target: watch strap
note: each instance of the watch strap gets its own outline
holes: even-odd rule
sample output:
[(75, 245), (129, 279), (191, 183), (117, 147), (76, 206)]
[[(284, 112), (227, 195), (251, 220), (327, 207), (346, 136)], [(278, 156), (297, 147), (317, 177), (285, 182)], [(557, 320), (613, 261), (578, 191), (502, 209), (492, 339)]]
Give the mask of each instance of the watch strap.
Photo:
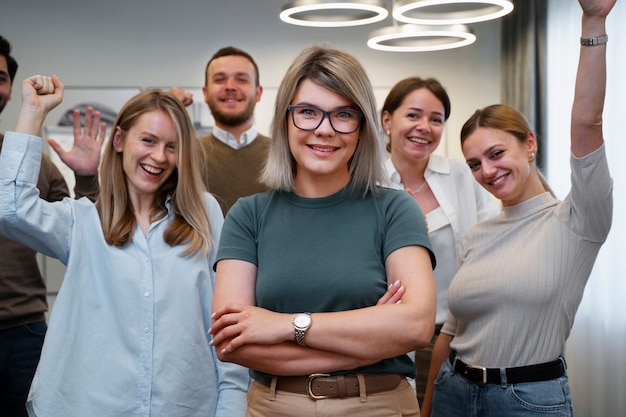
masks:
[(586, 38), (580, 38), (580, 42), (582, 46), (598, 46), (596, 45), (606, 44), (608, 41), (608, 34), (607, 36), (606, 34), (598, 37)]
[(307, 346), (305, 340), (305, 336), (306, 332), (310, 326), (311, 324), (311, 313), (307, 312), (302, 314), (309, 316), (309, 323), (306, 327), (302, 327), (298, 326), (294, 321), (295, 340), (299, 345), (303, 346)]
[(295, 328), (295, 339), (298, 344), (302, 346), (307, 346), (305, 342), (305, 334), (307, 329), (297, 328)]

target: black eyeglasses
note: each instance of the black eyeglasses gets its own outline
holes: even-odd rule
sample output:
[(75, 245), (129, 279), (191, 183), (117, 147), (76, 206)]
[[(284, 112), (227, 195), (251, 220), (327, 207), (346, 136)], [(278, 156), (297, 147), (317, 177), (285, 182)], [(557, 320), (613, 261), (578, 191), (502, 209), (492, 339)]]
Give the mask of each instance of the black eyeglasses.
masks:
[(293, 122), (296, 127), (302, 130), (309, 131), (316, 130), (322, 123), (324, 118), (328, 118), (331, 126), (335, 132), (342, 134), (347, 134), (355, 132), (359, 127), (364, 116), (360, 110), (354, 109), (341, 109), (326, 111), (310, 105), (291, 105), (287, 107), (291, 113)]

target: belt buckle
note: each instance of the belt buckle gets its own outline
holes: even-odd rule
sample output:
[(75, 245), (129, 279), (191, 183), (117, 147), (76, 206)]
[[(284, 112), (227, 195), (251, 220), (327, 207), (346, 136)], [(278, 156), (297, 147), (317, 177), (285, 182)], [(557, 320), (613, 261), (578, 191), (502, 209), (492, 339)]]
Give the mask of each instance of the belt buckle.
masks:
[(478, 381), (471, 381), (476, 383), (487, 384), (487, 368), (483, 366), (473, 365), (467, 365), (465, 370), (464, 373), (466, 378), (470, 380), (472, 380), (473, 379), (469, 377), (469, 371), (478, 371), (480, 372), (482, 376), (482, 380)]
[(315, 373), (310, 375), (309, 374), (307, 381), (306, 389), (308, 396), (314, 400), (316, 400), (332, 398), (332, 396), (318, 395), (314, 394), (312, 391), (312, 385), (314, 380), (319, 377), (328, 377), (331, 375), (329, 374), (319, 373)]

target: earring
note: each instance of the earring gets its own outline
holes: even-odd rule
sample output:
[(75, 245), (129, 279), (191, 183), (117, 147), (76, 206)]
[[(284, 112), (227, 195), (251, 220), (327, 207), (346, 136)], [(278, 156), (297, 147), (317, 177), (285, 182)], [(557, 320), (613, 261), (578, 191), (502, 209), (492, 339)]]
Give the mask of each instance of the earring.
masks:
[(390, 135), (390, 131), (388, 130), (385, 131), (385, 132), (388, 137)]
[(532, 163), (533, 161), (534, 163), (535, 157), (535, 153), (533, 153), (535, 152), (531, 153), (528, 159), (528, 162)]

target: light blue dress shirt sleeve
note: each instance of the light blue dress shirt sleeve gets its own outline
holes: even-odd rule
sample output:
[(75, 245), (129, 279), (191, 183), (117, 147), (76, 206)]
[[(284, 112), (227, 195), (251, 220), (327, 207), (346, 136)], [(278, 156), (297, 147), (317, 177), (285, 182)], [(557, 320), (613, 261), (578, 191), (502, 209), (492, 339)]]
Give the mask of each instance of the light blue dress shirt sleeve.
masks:
[(39, 198), (37, 183), (40, 168), (43, 143), (42, 138), (11, 132), (7, 132), (0, 157), (0, 233), (41, 253), (58, 259), (65, 264), (69, 254), (70, 233), (72, 221), (71, 211), (68, 201), (64, 201), (51, 203)]
[[(211, 351), (216, 368), (218, 383), (218, 393), (217, 408), (215, 413), (215, 417), (244, 417), (247, 401), (247, 393), (250, 382), (250, 378), (248, 369), (237, 364), (219, 361), (214, 347), (211, 347)], [(209, 265), (213, 265), (215, 261), (216, 251), (218, 247), (224, 220), (220, 206), (213, 197), (207, 198), (206, 204), (214, 238), (214, 245), (210, 257)], [(212, 287), (215, 285), (215, 272), (213, 268), (210, 268)], [(209, 321), (211, 312), (213, 311), (209, 311)]]

